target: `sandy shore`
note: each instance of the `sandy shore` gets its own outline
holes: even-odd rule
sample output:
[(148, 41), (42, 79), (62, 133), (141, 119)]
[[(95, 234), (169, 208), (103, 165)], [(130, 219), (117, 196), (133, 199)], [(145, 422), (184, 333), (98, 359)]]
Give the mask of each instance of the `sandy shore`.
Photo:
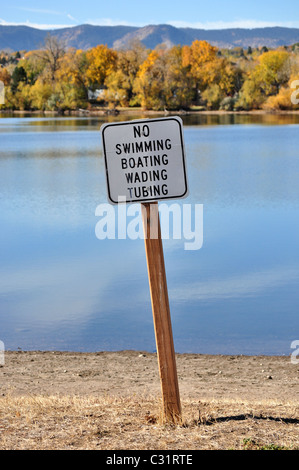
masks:
[(297, 450), (299, 438), (299, 379), (299, 365), (292, 364), (289, 357), (214, 356), (190, 354), (177, 354), (177, 365), (182, 408), (182, 423), (178, 425), (166, 425), (161, 418), (161, 394), (157, 358), (155, 354), (133, 351), (89, 353), (53, 352), (5, 352), (5, 363), (0, 369), (0, 450), (145, 450), (225, 450), (229, 449), (246, 450)]
[[(160, 381), (156, 354), (134, 351), (88, 353), (56, 352), (9, 352), (5, 352), (5, 365), (0, 368), (0, 394), (24, 395), (28, 394), (41, 395), (102, 395), (106, 394), (121, 395), (143, 394), (160, 395)], [(181, 398), (213, 399), (226, 398), (258, 400), (274, 399), (293, 402), (299, 399), (299, 366), (291, 363), (290, 357), (252, 356), (220, 356), (189, 354), (177, 354), (177, 366)]]

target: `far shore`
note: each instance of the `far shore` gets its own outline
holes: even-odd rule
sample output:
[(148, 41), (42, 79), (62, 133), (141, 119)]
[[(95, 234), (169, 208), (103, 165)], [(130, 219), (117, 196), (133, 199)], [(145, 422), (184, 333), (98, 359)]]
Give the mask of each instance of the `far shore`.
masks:
[(0, 116), (13, 115), (18, 116), (35, 115), (47, 117), (48, 116), (59, 116), (63, 117), (74, 116), (115, 116), (123, 114), (128, 115), (165, 115), (163, 116), (172, 115), (247, 115), (275, 115), (279, 116), (286, 115), (299, 115), (299, 110), (247, 110), (249, 111), (242, 110), (238, 111), (214, 110), (198, 110), (194, 109), (186, 110), (162, 110), (158, 111), (154, 110), (145, 110), (141, 108), (118, 108), (114, 109), (104, 108), (96, 108), (91, 110), (85, 109), (69, 110), (61, 111), (23, 110), (0, 110)]

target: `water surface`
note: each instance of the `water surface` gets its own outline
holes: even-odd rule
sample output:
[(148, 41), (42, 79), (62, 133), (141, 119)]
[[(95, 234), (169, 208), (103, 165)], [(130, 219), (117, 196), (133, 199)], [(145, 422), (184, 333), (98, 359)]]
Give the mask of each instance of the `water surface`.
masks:
[[(107, 201), (103, 157), (99, 129), (105, 118), (44, 118), (40, 117), (0, 118), (0, 338), (8, 349), (24, 349), (93, 351), (131, 349), (155, 351), (155, 342), (143, 240), (98, 240), (95, 235), (96, 218), (95, 210), (98, 205)], [(263, 116), (183, 116), (189, 183), (189, 197), (178, 203), (204, 204), (204, 243), (199, 251), (184, 251), (184, 240), (163, 240), (175, 346), (178, 352), (225, 354), (291, 354), (290, 343), (299, 338), (298, 318), (299, 296), (298, 290), (299, 272), (299, 120), (297, 116)], [(118, 120), (129, 117), (118, 116)]]

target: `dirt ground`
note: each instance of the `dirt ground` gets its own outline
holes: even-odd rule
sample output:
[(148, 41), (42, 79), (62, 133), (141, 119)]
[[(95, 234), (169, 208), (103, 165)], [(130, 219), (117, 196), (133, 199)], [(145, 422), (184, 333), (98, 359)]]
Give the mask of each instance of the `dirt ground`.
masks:
[[(290, 357), (248, 356), (213, 356), (193, 354), (180, 354), (176, 356), (180, 392), (183, 414), (183, 425), (169, 427), (161, 422), (161, 393), (157, 358), (156, 354), (134, 351), (88, 353), (56, 352), (13, 352), (5, 351), (5, 363), (0, 369), (0, 449), (197, 449), (254, 449), (267, 448), (298, 449), (299, 425), (299, 365), (291, 363)], [(68, 419), (69, 426), (64, 426)]]
[[(160, 394), (160, 383), (157, 356), (146, 352), (129, 351), (89, 353), (55, 352), (7, 352), (5, 354), (5, 366), (0, 368), (0, 394), (25, 395), (100, 395), (107, 394), (120, 395), (147, 394), (151, 395)], [(253, 356), (213, 356), (193, 354), (177, 354), (176, 359), (181, 398), (212, 399), (224, 398), (228, 399), (267, 400), (290, 401), (299, 400), (299, 365), (292, 364), (289, 357)]]

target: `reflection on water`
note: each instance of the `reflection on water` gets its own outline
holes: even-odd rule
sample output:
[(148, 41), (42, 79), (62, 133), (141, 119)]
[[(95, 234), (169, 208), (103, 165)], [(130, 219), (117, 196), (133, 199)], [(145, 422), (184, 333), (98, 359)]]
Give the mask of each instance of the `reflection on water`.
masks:
[[(95, 235), (95, 208), (106, 199), (105, 177), (99, 128), (107, 119), (90, 117), (44, 118), (37, 116), (24, 118), (0, 118), (0, 244), (0, 338), (8, 349), (55, 349), (85, 351), (131, 349), (155, 350), (155, 344), (143, 240), (98, 240)], [(210, 115), (183, 116), (190, 191), (189, 198), (178, 203), (204, 204), (204, 243), (202, 249), (196, 252), (184, 251), (184, 240), (164, 240), (164, 246), (175, 346), (178, 352), (191, 352), (233, 354), (291, 354), (290, 343), (298, 338), (299, 222), (299, 153), (298, 115)], [(137, 119), (141, 116), (119, 116), (117, 120)]]

